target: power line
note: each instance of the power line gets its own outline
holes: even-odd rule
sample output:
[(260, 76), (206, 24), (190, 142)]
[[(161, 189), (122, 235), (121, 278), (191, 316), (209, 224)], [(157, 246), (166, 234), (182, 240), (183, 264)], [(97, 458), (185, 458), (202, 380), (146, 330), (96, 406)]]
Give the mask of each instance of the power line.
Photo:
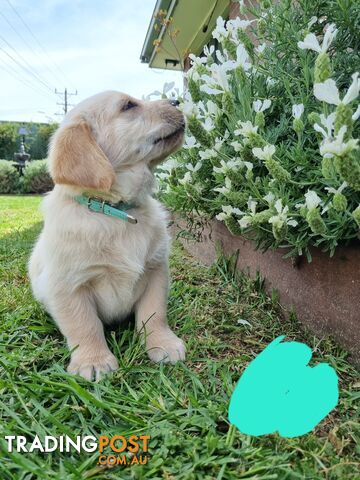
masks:
[(47, 98), (48, 98), (48, 94), (43, 91), (39, 89), (35, 86), (28, 80), (20, 76), (18, 73), (11, 65), (7, 64), (0, 64), (0, 67), (10, 75), (12, 76), (21, 83), (27, 87), (31, 89), (38, 94), (39, 94)]
[(0, 50), (1, 50), (15, 63), (22, 69), (27, 73), (33, 77), (45, 87), (44, 87), (52, 92), (53, 91), (51, 87), (50, 87), (45, 83), (35, 74), (33, 72), (23, 65), (15, 58), (2, 47), (0, 45)]
[(51, 57), (42, 45), (35, 35), (31, 29), (27, 24), (23, 18), (10, 1), (11, 0), (5, 0), (16, 15), (20, 20), (32, 37), (40, 48), (53, 64), (62, 75), (67, 81), (70, 81), (67, 76)]
[(10, 43), (1, 35), (0, 34), (0, 39), (16, 54), (21, 61), (25, 63), (29, 70), (33, 72), (33, 73), (39, 80), (39, 81), (45, 85), (47, 85), (50, 90), (53, 91), (53, 87), (49, 84), (48, 84), (46, 80), (41, 77), (37, 73), (29, 63)]
[[(57, 90), (55, 90), (55, 93), (59, 95), (60, 94), (64, 96), (64, 101), (60, 103), (57, 103), (57, 105), (63, 106), (64, 114), (66, 115), (69, 106), (74, 106), (73, 104), (69, 104), (68, 101), (68, 96), (74, 96), (78, 94), (77, 89), (76, 92), (71, 93), (69, 92), (68, 91), (66, 87), (64, 90), (64, 93), (57, 92)], [(63, 115), (59, 113), (58, 113), (57, 115)]]
[(42, 56), (35, 50), (32, 47), (20, 32), (17, 31), (17, 30), (3, 13), (0, 10), (0, 15), (15, 33), (22, 41), (30, 51), (40, 59), (46, 69), (53, 77), (56, 81), (61, 83), (64, 81), (60, 79), (60, 78), (54, 71), (50, 69), (46, 63), (44, 63)]

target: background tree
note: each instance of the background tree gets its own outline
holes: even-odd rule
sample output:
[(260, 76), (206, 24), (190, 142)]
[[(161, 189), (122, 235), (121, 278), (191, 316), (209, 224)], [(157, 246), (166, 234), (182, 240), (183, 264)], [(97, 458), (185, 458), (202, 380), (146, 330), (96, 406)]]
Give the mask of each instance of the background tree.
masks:
[(17, 130), (16, 125), (11, 123), (2, 123), (0, 126), (0, 158), (5, 159), (13, 159), (13, 155), (16, 150)]
[(52, 135), (58, 127), (57, 123), (48, 124), (42, 125), (38, 128), (33, 140), (30, 144), (28, 143), (28, 150), (32, 157), (32, 159), (42, 159), (47, 157), (48, 144)]

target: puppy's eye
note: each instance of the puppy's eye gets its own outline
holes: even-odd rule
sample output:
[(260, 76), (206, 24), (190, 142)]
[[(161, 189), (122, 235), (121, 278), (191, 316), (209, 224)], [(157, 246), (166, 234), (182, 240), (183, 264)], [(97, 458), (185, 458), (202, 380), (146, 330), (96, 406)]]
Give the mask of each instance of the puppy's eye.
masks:
[(122, 111), (126, 111), (136, 107), (137, 105), (131, 101), (129, 101), (122, 107)]

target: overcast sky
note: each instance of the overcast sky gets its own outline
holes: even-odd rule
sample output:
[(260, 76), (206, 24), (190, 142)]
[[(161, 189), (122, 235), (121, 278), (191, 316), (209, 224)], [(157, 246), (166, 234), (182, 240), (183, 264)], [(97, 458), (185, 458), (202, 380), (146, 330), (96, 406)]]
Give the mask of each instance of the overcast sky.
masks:
[[(71, 102), (75, 103), (91, 95), (104, 90), (113, 89), (123, 91), (139, 98), (155, 90), (161, 90), (164, 82), (176, 81), (178, 88), (182, 85), (181, 74), (169, 71), (151, 70), (147, 64), (141, 64), (139, 59), (143, 43), (155, 4), (154, 0), (0, 0), (0, 120), (47, 121), (51, 118), (57, 121), (61, 119), (54, 112), (61, 112), (62, 107), (55, 104), (62, 100), (51, 92), (56, 87), (62, 91), (66, 85), (70, 91), (78, 90), (78, 96), (71, 97)], [(14, 6), (39, 41), (39, 45), (12, 9), (8, 2)], [(33, 74), (28, 74), (9, 58), (9, 54)]]

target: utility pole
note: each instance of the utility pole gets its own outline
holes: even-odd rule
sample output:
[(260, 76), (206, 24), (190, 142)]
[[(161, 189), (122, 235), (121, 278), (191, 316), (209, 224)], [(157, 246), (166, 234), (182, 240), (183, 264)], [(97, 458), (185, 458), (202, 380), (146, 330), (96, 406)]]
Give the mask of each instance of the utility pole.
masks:
[(65, 87), (64, 92), (58, 92), (56, 88), (55, 90), (55, 94), (62, 95), (63, 95), (64, 99), (64, 101), (60, 103), (57, 103), (57, 105), (59, 105), (63, 107), (63, 109), (64, 113), (57, 113), (57, 115), (66, 115), (67, 111), (68, 111), (68, 107), (73, 106), (75, 105), (68, 103), (68, 97), (70, 96), (74, 96), (78, 94), (77, 90), (74, 92), (68, 92), (67, 87), (66, 89)]

